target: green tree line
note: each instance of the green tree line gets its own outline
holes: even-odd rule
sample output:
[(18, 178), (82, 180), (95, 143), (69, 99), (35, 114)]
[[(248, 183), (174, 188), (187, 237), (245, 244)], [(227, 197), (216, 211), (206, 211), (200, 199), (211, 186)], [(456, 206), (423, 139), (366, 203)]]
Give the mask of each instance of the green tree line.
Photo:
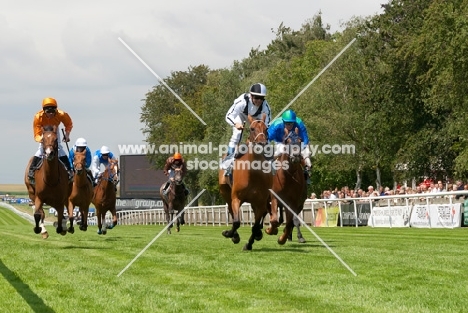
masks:
[[(311, 145), (355, 145), (355, 154), (317, 154), (311, 158), (313, 165), (311, 191), (320, 193), (324, 189), (346, 186), (359, 188), (368, 184), (393, 187), (394, 182), (419, 180), (423, 177), (446, 180), (468, 178), (468, 138), (466, 110), (468, 103), (465, 91), (468, 80), (468, 0), (394, 0), (382, 5), (384, 13), (374, 16), (353, 18), (345, 24), (343, 31), (331, 33), (329, 25), (324, 23), (320, 13), (305, 21), (298, 31), (281, 24), (273, 31), (274, 38), (265, 49), (252, 48), (247, 58), (234, 61), (229, 68), (211, 69), (203, 64), (189, 67), (187, 71), (172, 72), (164, 81), (207, 123), (206, 127), (162, 85), (155, 86), (145, 95), (141, 116), (147, 142), (158, 146), (162, 144), (206, 144), (210, 142), (214, 146), (226, 144), (232, 132), (230, 126), (224, 121), (226, 113), (235, 98), (248, 90), (251, 84), (262, 81), (268, 90), (267, 98), (274, 118), (352, 39), (357, 41), (290, 106), (307, 125)], [(217, 181), (218, 171), (197, 169), (189, 172), (186, 181), (193, 193), (206, 189), (202, 202), (208, 204), (221, 203)], [(213, 154), (195, 154), (183, 155), (188, 160), (219, 160), (216, 150)], [(167, 155), (149, 155), (156, 168), (162, 168)]]

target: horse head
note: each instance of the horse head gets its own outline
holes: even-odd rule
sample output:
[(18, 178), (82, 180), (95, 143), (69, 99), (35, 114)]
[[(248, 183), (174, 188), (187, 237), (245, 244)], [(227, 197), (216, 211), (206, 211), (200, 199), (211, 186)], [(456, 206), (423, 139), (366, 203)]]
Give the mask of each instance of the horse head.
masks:
[(57, 128), (56, 126), (48, 125), (43, 127), (43, 134), (41, 142), (43, 149), (43, 150), (48, 161), (50, 161), (58, 155), (58, 147)]
[(117, 185), (119, 181), (119, 174), (120, 172), (118, 164), (118, 160), (114, 159), (110, 159), (107, 166), (106, 165), (106, 169), (103, 173), (101, 179), (112, 183), (115, 185)]
[(248, 115), (248, 119), (250, 124), (250, 131), (249, 136), (247, 142), (266, 145), (268, 141), (267, 125), (265, 124), (266, 115), (264, 112), (262, 115), (262, 119), (258, 120), (253, 118), (251, 115)]
[(297, 127), (296, 127), (294, 131), (288, 131), (286, 127), (284, 130), (283, 144), (287, 146), (286, 152), (287, 151), (288, 152), (290, 160), (293, 163), (297, 163), (301, 162), (301, 143), (302, 141), (299, 135), (299, 131)]
[(176, 167), (171, 171), (171, 175), (170, 180), (174, 182), (177, 185), (181, 185), (183, 181), (183, 172), (181, 167)]
[(79, 174), (83, 173), (86, 167), (86, 150), (82, 151), (75, 151), (73, 163), (73, 167), (74, 167), (76, 173)]

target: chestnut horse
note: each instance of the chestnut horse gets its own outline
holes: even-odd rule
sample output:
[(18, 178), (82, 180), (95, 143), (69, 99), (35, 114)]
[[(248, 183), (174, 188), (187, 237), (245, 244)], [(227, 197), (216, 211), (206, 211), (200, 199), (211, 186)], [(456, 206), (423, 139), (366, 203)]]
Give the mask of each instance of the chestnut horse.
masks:
[[(95, 185), (92, 201), (96, 209), (96, 213), (98, 222), (98, 228), (97, 232), (99, 235), (103, 234), (107, 234), (107, 229), (112, 229), (117, 225), (116, 204), (116, 186), (119, 181), (119, 172), (118, 161), (115, 159), (110, 159), (96, 186)], [(112, 215), (112, 224), (108, 225), (105, 218), (106, 214), (109, 210)]]
[(219, 170), (219, 177), (220, 193), (228, 205), (228, 210), (232, 217), (232, 229), (223, 231), (222, 236), (229, 238), (236, 244), (240, 242), (240, 237), (237, 231), (240, 226), (241, 216), (240, 206), (245, 202), (250, 203), (255, 217), (255, 221), (252, 227), (252, 233), (247, 243), (242, 250), (252, 250), (252, 246), (255, 240), (261, 240), (263, 236), (262, 230), (263, 226), (263, 217), (270, 212), (269, 198), (270, 194), (269, 189), (272, 185), (272, 176), (269, 162), (264, 155), (264, 148), (268, 141), (267, 126), (264, 121), (267, 115), (263, 115), (262, 120), (254, 120), (249, 114), (250, 131), (247, 143), (247, 152), (234, 160), (233, 170), (232, 174), (233, 178), (232, 185), (229, 177), (224, 176), (224, 170)]
[(73, 211), (75, 207), (79, 207), (81, 218), (81, 224), (79, 230), (86, 231), (88, 226), (87, 221), (89, 208), (93, 194), (93, 189), (92, 182), (88, 178), (86, 168), (86, 150), (81, 152), (75, 151), (73, 163), (74, 171), (75, 171), (74, 180), (71, 193), (69, 199), (68, 209)]
[[(35, 186), (31, 185), (29, 181), (28, 174), (29, 168), (33, 158), (31, 158), (26, 168), (25, 177), (25, 184), (28, 190), (29, 197), (34, 203), (35, 209), (34, 214), (35, 226), (33, 229), (36, 234), (41, 233), (43, 239), (47, 239), (49, 236), (44, 224), (44, 220), (45, 216), (43, 208), (44, 202), (56, 209), (58, 217), (56, 232), (62, 235), (66, 235), (67, 231), (66, 226), (67, 221), (64, 218), (64, 208), (68, 206), (68, 197), (70, 193), (72, 183), (69, 181), (67, 171), (65, 167), (59, 160), (57, 126), (49, 126), (43, 126), (43, 134), (41, 143), (44, 153), (40, 167), (35, 172)], [(68, 209), (70, 224), (69, 232), (73, 234), (73, 210)]]
[[(170, 182), (169, 191), (167, 195), (164, 195), (163, 190), (166, 182), (161, 186), (160, 191), (160, 195), (163, 202), (164, 210), (167, 222), (169, 226), (167, 230), (167, 234), (171, 234), (171, 229), (173, 226), (173, 220), (174, 214), (177, 214), (184, 209), (186, 201), (185, 188), (183, 184), (183, 174), (182, 169), (179, 167), (171, 169), (169, 180)], [(183, 212), (177, 220), (176, 229), (178, 233), (180, 230), (180, 225), (185, 223), (184, 220), (184, 214)]]
[[(307, 187), (303, 167), (303, 159), (301, 155), (301, 141), (298, 135), (298, 129), (296, 128), (295, 132), (288, 132), (285, 128), (285, 136), (283, 140), (282, 151), (275, 160), (274, 163), (278, 169), (273, 179), (273, 185), (272, 190), (277, 194), (279, 198), (286, 203), (288, 207), (292, 209), (296, 215), (302, 211), (307, 195)], [(289, 209), (286, 209), (286, 224), (283, 233), (278, 239), (278, 243), (282, 245), (292, 236), (292, 231), (295, 225), (298, 231), (298, 238), (301, 243), (305, 242), (299, 229), (300, 222), (294, 216)], [(280, 222), (282, 219), (282, 211), (284, 207), (281, 201), (272, 195), (271, 200), (271, 211), (276, 213), (279, 208), (280, 214)], [(275, 234), (278, 232), (272, 228), (269, 228), (265, 231), (269, 234)]]

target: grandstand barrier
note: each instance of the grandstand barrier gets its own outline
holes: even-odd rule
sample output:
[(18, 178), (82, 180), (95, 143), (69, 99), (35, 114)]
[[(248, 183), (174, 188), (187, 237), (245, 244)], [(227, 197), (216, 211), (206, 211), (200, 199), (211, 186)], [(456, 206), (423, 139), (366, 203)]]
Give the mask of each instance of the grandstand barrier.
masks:
[[(452, 192), (402, 195), (362, 198), (330, 199), (307, 199), (299, 216), (307, 225), (315, 227), (339, 227), (348, 226), (357, 227), (361, 226), (380, 227), (403, 227), (452, 228), (464, 226), (468, 226), (468, 218), (465, 214), (464, 196), (468, 195), (466, 191)], [(231, 219), (227, 209), (227, 205), (186, 207), (185, 212), (186, 225), (193, 226), (220, 226), (231, 225)], [(116, 211), (120, 225), (166, 225), (166, 219), (163, 209), (159, 208), (138, 210), (137, 209)], [(244, 204), (241, 208), (241, 226), (252, 226), (254, 222), (254, 216), (249, 204)], [(264, 220), (264, 224), (269, 224), (269, 216), (267, 215)], [(89, 224), (96, 223), (95, 217), (91, 217)], [(110, 222), (112, 217), (108, 214), (106, 218)]]

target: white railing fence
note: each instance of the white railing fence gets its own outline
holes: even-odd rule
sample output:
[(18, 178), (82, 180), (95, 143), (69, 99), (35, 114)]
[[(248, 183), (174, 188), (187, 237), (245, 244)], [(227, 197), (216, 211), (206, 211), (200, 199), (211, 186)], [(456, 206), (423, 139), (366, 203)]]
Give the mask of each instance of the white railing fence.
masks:
[[(339, 214), (338, 226), (353, 226), (357, 227), (363, 225), (363, 220), (367, 226), (367, 220), (375, 209), (373, 208), (392, 208), (402, 206), (408, 207), (419, 206), (429, 206), (434, 204), (449, 205), (457, 203), (463, 203), (463, 196), (467, 195), (467, 192), (461, 191), (456, 192), (450, 192), (423, 194), (402, 195), (366, 198), (326, 199), (306, 199), (303, 210), (299, 215), (304, 222), (312, 226), (316, 226), (317, 212), (325, 213), (324, 219), (328, 224), (329, 218), (328, 214)], [(185, 211), (185, 219), (186, 225), (203, 226), (214, 226), (229, 225), (232, 221), (227, 209), (227, 205), (217, 205), (215, 206), (209, 206), (187, 207)], [(123, 210), (117, 212), (119, 224), (124, 225), (163, 225), (167, 223), (163, 208), (157, 208), (155, 209), (133, 210)], [(252, 226), (254, 222), (254, 216), (249, 204), (244, 204), (241, 208), (241, 225), (245, 225)], [(93, 225), (97, 224), (97, 218), (94, 216), (88, 218), (88, 224)], [(359, 212), (364, 205), (368, 208), (366, 212)], [(105, 219), (111, 223), (111, 217), (109, 212)], [(267, 215), (264, 221), (265, 225), (269, 223), (269, 216)], [(333, 226), (331, 225), (321, 225), (324, 226)], [(462, 198), (457, 199), (457, 196)]]

